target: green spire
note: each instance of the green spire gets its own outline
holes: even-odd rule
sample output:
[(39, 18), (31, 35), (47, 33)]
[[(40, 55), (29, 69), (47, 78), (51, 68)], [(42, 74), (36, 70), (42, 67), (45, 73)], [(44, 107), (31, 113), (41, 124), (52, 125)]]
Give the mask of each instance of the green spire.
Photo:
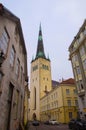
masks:
[(39, 31), (41, 31), (41, 23), (40, 21)]
[(43, 43), (42, 35), (41, 22), (39, 28), (38, 43), (37, 47), (36, 58), (42, 57), (40, 58), (47, 58), (45, 56)]

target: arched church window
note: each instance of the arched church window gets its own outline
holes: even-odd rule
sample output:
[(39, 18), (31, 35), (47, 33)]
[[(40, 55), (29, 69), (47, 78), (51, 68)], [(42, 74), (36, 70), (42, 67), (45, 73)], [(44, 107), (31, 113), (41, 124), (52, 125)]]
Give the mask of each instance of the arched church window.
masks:
[(34, 86), (34, 96), (33, 94), (34, 98), (34, 109), (36, 109), (36, 88)]
[(45, 91), (47, 91), (47, 86), (45, 86)]

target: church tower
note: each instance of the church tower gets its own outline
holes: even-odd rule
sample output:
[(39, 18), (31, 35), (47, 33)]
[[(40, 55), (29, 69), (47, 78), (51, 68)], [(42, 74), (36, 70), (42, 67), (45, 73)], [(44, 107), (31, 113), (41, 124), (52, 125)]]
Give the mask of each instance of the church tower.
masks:
[(32, 120), (36, 118), (38, 120), (40, 120), (40, 100), (46, 93), (50, 91), (52, 86), (51, 85), (51, 66), (49, 57), (47, 58), (46, 58), (44, 50), (42, 35), (41, 24), (40, 25), (39, 29), (38, 42), (37, 49), (35, 58), (33, 60), (32, 58), (31, 65), (30, 81), (30, 92), (31, 90), (30, 97), (30, 119)]

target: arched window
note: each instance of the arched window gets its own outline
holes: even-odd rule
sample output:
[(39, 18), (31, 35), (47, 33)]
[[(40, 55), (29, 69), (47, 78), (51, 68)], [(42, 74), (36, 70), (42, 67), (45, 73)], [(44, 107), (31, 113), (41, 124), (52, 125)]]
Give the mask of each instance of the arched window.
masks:
[(36, 88), (34, 86), (34, 96), (33, 94), (34, 98), (34, 109), (36, 109)]
[(45, 91), (47, 91), (47, 86), (45, 86)]

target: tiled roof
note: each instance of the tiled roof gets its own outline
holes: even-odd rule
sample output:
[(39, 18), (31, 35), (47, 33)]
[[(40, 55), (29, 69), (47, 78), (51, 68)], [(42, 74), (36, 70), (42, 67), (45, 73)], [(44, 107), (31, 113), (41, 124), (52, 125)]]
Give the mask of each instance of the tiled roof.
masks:
[(70, 78), (66, 80), (64, 80), (59, 84), (75, 84), (75, 80), (72, 78)]
[(59, 84), (59, 82), (54, 80), (52, 80), (52, 87), (54, 88), (58, 86)]

